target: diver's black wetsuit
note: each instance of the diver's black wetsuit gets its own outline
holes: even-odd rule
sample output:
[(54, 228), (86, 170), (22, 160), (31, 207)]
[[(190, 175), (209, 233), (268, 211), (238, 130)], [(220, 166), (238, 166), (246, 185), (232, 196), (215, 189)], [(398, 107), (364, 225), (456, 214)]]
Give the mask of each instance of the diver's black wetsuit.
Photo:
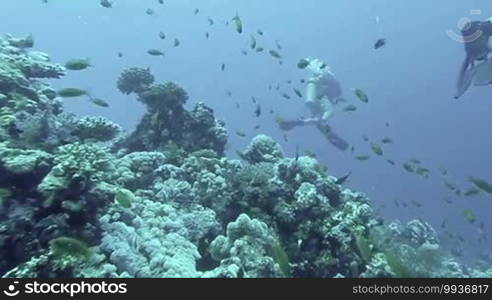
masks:
[(488, 21), (475, 21), (468, 24), (461, 32), (464, 39), (464, 44), (466, 53), (468, 59), (470, 59), (469, 63), (472, 64), (476, 60), (483, 60), (488, 53), (488, 43), (489, 39), (492, 35), (492, 22)]
[(463, 95), (471, 84), (476, 69), (474, 67), (476, 61), (487, 60), (488, 55), (491, 50), (488, 45), (489, 39), (492, 35), (492, 21), (473, 21), (468, 24), (461, 32), (463, 39), (466, 56), (459, 73), (457, 85), (457, 92), (454, 99), (457, 99)]

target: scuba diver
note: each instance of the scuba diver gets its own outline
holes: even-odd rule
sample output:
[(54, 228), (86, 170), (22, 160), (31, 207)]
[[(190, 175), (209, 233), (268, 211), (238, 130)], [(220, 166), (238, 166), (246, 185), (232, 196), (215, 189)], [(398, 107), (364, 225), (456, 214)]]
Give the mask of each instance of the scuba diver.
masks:
[[(473, 82), (475, 86), (480, 86), (487, 85), (492, 83), (492, 65), (488, 60), (488, 55), (492, 50), (492, 46), (490, 43), (490, 36), (492, 36), (492, 17), (485, 21), (476, 21), (470, 22), (463, 27), (461, 31), (462, 37), (462, 41), (464, 45), (466, 56), (459, 73), (457, 85), (457, 91), (455, 95), (455, 99), (460, 98), (468, 89)], [(480, 64), (476, 65), (477, 62), (481, 62)]]
[(334, 112), (334, 106), (339, 102), (345, 101), (342, 97), (342, 89), (338, 81), (325, 63), (318, 59), (305, 59), (308, 63), (307, 68), (312, 74), (311, 78), (307, 81), (305, 103), (311, 113), (311, 118), (302, 118), (294, 120), (278, 120), (279, 127), (285, 131), (291, 130), (299, 126), (311, 125), (316, 126), (326, 139), (336, 147), (343, 151), (348, 150), (349, 144), (333, 132), (332, 128), (329, 126), (328, 121), (332, 116)]

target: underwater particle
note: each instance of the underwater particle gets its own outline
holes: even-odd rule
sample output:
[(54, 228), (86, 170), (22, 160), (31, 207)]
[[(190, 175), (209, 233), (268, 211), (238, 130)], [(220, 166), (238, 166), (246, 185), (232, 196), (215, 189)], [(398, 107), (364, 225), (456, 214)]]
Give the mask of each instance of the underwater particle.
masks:
[(258, 29), (257, 32), (259, 35), (263, 36), (264, 32), (260, 29)]
[(282, 48), (278, 40), (275, 40), (276, 47), (278, 50), (282, 50)]
[(370, 159), (370, 155), (358, 155), (354, 157), (356, 158), (354, 159), (361, 161), (366, 161)]
[(260, 126), (259, 124), (255, 126), (254, 129), (255, 130), (257, 130), (261, 128), (261, 124)]
[(411, 159), (410, 162), (416, 164), (421, 164), (421, 161), (417, 159)]
[(92, 98), (91, 96), (90, 100), (92, 103), (98, 106), (107, 108), (108, 106), (109, 108), (109, 104), (104, 100), (99, 98)]
[(255, 36), (251, 34), (250, 37), (251, 37), (250, 46), (251, 49), (255, 49), (257, 45), (257, 41), (255, 37), (253, 37)]
[(389, 160), (386, 160), (388, 163), (394, 166), (396, 164), (395, 161), (391, 160), (387, 159)]
[(115, 202), (117, 203), (121, 206), (125, 208), (130, 208), (132, 203), (133, 201), (134, 203), (135, 198), (134, 194), (130, 190), (122, 188), (120, 188), (117, 192), (115, 196)]
[(76, 88), (66, 88), (59, 90), (57, 93), (57, 95), (64, 98), (79, 97), (85, 95), (87, 95), (87, 91), (82, 89)]
[(108, 0), (101, 0), (100, 3), (101, 6), (107, 8), (111, 8), (112, 6), (112, 2), (111, 2)]
[(213, 26), (215, 24), (214, 20), (210, 17), (208, 17), (208, 22), (210, 26)]
[(381, 142), (381, 143), (385, 144), (389, 144), (393, 143), (392, 139), (386, 137), (382, 139)]
[(439, 170), (443, 176), (446, 176), (448, 173), (447, 169), (443, 168), (439, 168)]
[(366, 135), (362, 135), (362, 139), (366, 142), (370, 141), (369, 140), (368, 136)]
[(83, 70), (91, 66), (89, 59), (71, 59), (64, 64), (65, 68), (69, 70), (76, 71)]
[(474, 177), (470, 177), (469, 180), (472, 183), (478, 188), (483, 191), (489, 193), (489, 194), (492, 193), (492, 185), (488, 182), (482, 179)]
[(473, 211), (467, 209), (463, 209), (465, 210), (462, 210), (462, 216), (469, 222), (473, 224), (476, 220), (476, 218), (473, 212)]
[(68, 237), (60, 237), (53, 239), (49, 242), (51, 251), (55, 256), (60, 257), (68, 256), (79, 257), (85, 257), (85, 258), (89, 257), (91, 253), (87, 245), (82, 241), (74, 238)]
[(357, 107), (355, 105), (351, 104), (347, 106), (344, 109), (344, 111), (349, 112), (353, 112), (357, 110)]
[(247, 51), (243, 49), (241, 52), (242, 54), (246, 56), (247, 54), (248, 56), (248, 52)]
[(413, 173), (415, 173), (415, 169), (414, 169), (413, 165), (408, 162), (407, 162), (403, 164), (403, 168), (408, 172)]
[(243, 27), (241, 18), (239, 16), (237, 12), (236, 14), (232, 19), (231, 21), (233, 22), (237, 33), (241, 34), (243, 30)]
[(149, 15), (154, 15), (155, 13), (153, 9), (149, 8), (146, 10), (146, 14)]
[(285, 142), (289, 142), (287, 134), (283, 134), (283, 138)]
[(256, 50), (256, 52), (263, 52), (264, 50), (264, 48), (262, 47), (257, 47)]
[(368, 103), (369, 101), (368, 95), (362, 90), (358, 88), (354, 88), (356, 89), (353, 89), (354, 93), (359, 100), (365, 103)]
[(161, 31), (160, 33), (159, 31), (159, 38), (163, 40), (167, 37), (166, 36), (165, 33)]
[(177, 38), (175, 38), (173, 44), (174, 47), (178, 47), (180, 44), (180, 40)]
[(464, 196), (470, 197), (468, 196), (474, 196), (480, 194), (480, 189), (473, 187), (468, 188), (464, 193)]
[(456, 191), (458, 189), (455, 184), (451, 183), (447, 181), (444, 182), (444, 183), (447, 188), (452, 191)]
[(252, 103), (257, 103), (257, 101), (255, 97), (253, 96), (251, 96)]
[(286, 99), (291, 99), (290, 95), (289, 95), (286, 93), (282, 93), (281, 96)]
[(412, 200), (410, 201), (411, 203), (414, 207), (419, 208), (423, 207), (423, 204), (415, 200)]
[(256, 117), (260, 117), (261, 113), (261, 107), (258, 103), (257, 105), (254, 113)]
[(150, 55), (153, 56), (163, 56), (165, 55), (164, 52), (161, 51), (157, 49), (150, 49), (146, 52)]
[(241, 131), (238, 131), (237, 129), (236, 134), (237, 135), (240, 137), (246, 137), (246, 133), (245, 133)]
[(303, 58), (297, 63), (297, 68), (300, 69), (304, 69), (309, 65), (309, 61), (307, 59)]
[(385, 46), (386, 44), (386, 40), (385, 38), (381, 38), (376, 41), (374, 45), (374, 49), (376, 49), (376, 50)]
[(269, 54), (273, 57), (277, 59), (281, 59), (282, 57), (278, 51), (271, 49), (273, 50), (269, 50)]
[(225, 70), (225, 66), (224, 62), (221, 66), (221, 71), (224, 71)]
[(294, 88), (293, 89), (294, 93), (300, 98), (303, 98), (303, 95), (302, 94), (298, 89)]
[(374, 153), (380, 156), (384, 155), (383, 154), (383, 150), (379, 144), (373, 143), (372, 145), (371, 143), (371, 148)]

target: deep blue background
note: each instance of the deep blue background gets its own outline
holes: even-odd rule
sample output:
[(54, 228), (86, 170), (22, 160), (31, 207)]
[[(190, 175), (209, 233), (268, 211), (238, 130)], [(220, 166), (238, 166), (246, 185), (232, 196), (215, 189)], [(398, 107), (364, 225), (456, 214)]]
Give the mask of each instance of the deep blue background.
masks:
[[(150, 67), (158, 79), (176, 81), (190, 93), (190, 104), (202, 100), (215, 109), (217, 117), (226, 121), (230, 134), (230, 156), (235, 157), (235, 150), (242, 150), (256, 133), (266, 133), (281, 142), (286, 154), (293, 155), (296, 147), (315, 152), (333, 176), (342, 176), (352, 169), (353, 175), (347, 186), (368, 194), (375, 206), (386, 218), (407, 220), (419, 217), (431, 223), (441, 232), (440, 223), (447, 218), (449, 231), (461, 233), (467, 241), (460, 246), (474, 254), (489, 251), (492, 242), (478, 243), (478, 225), (483, 222), (487, 231), (491, 229), (492, 197), (484, 195), (472, 198), (456, 197), (444, 185), (439, 166), (449, 170), (448, 180), (465, 189), (470, 175), (492, 180), (491, 129), (492, 101), (490, 94), (492, 87), (474, 88), (459, 101), (452, 99), (457, 72), (464, 57), (463, 45), (449, 38), (445, 32), (450, 29), (458, 32), (457, 23), (460, 18), (485, 19), (492, 15), (492, 2), (484, 0), (449, 1), (359, 0), (268, 0), (167, 0), (160, 6), (156, 0), (114, 0), (114, 7), (110, 9), (101, 7), (98, 0), (50, 0), (46, 5), (40, 0), (2, 0), (0, 11), (0, 32), (23, 35), (30, 33), (34, 34), (37, 49), (48, 52), (56, 63), (73, 58), (90, 58), (94, 67), (86, 71), (69, 73), (63, 80), (51, 81), (56, 88), (71, 86), (87, 88), (96, 96), (107, 100), (112, 106), (108, 109), (96, 107), (83, 99), (66, 99), (66, 110), (82, 115), (103, 115), (131, 130), (145, 110), (132, 96), (124, 96), (117, 91), (115, 83), (122, 69), (133, 66)], [(301, 57), (318, 57), (326, 61), (343, 84), (346, 98), (360, 107), (356, 113), (338, 113), (333, 120), (333, 127), (355, 146), (357, 154), (371, 153), (369, 145), (360, 137), (365, 134), (374, 141), (389, 136), (396, 143), (384, 147), (384, 158), (374, 157), (368, 162), (355, 161), (350, 153), (340, 152), (327, 143), (314, 128), (304, 128), (288, 133), (289, 143), (285, 142), (274, 121), (275, 115), (296, 118), (307, 114), (302, 101), (296, 97), (287, 81), (293, 79), (293, 85), (304, 91), (298, 80), (308, 75), (295, 67)], [(414, 158), (418, 159), (431, 169), (431, 178), (427, 180), (403, 171), (402, 162)], [(267, 50), (261, 54), (252, 53), (249, 48), (250, 35), (259, 29), (264, 31), (264, 37), (257, 36), (258, 44)], [(241, 36), (225, 24), (238, 12), (243, 21), (244, 31)], [(266, 51), (275, 48), (276, 39), (282, 45), (283, 65), (279, 65)], [(370, 101), (368, 105), (358, 102), (351, 91), (355, 86), (369, 93)], [(396, 208), (392, 202), (418, 200), (424, 207)], [(477, 222), (471, 225), (460, 215), (463, 208), (476, 212)], [(260, 119), (255, 118), (251, 96), (256, 97), (262, 105), (264, 112)], [(292, 100), (286, 100), (275, 90), (269, 91), (267, 86), (281, 83), (281, 91), (291, 94)], [(388, 41), (387, 47), (377, 51), (373, 50), (374, 41), (384, 36)], [(146, 52), (150, 47), (166, 51), (166, 57), (151, 57)], [(248, 132), (248, 138), (236, 137), (235, 130)], [(399, 165), (394, 167), (385, 162), (386, 157), (397, 161)], [(174, 37), (181, 39), (180, 47), (172, 48)], [(482, 9), (482, 15), (469, 15), (472, 9)], [(149, 16), (145, 12), (148, 7), (154, 9), (155, 15)], [(160, 30), (167, 34), (165, 41), (158, 38)], [(208, 25), (207, 17), (215, 19), (215, 26)], [(446, 204), (445, 197), (455, 201), (452, 205)], [(219, 70), (222, 63), (226, 63), (226, 72)], [(246, 48), (249, 53), (246, 57), (240, 52)], [(381, 27), (376, 24), (376, 15), (380, 18)], [(261, 129), (254, 131), (253, 126), (261, 124)], [(267, 112), (271, 107), (276, 112), (272, 115)], [(194, 9), (199, 7), (200, 13), (195, 16)], [(232, 91), (232, 97), (227, 96), (226, 90)], [(204, 39), (208, 30), (211, 39)], [(119, 58), (117, 52), (122, 52), (125, 57)]]

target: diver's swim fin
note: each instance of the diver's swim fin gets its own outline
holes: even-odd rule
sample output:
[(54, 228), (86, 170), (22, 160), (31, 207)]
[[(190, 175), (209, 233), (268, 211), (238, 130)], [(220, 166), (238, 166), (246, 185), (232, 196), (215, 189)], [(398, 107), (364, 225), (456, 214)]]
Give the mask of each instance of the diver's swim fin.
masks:
[(473, 82), (475, 86), (483, 86), (488, 85), (492, 83), (492, 59), (491, 61), (487, 61), (483, 63), (482, 63), (476, 67), (477, 71), (475, 75), (474, 80)]
[(477, 67), (472, 64), (471, 59), (469, 56), (467, 56), (461, 68), (458, 79), (457, 86), (457, 91), (455, 95), (455, 99), (459, 99), (460, 97), (464, 95), (471, 85), (477, 72)]
[(330, 126), (325, 124), (318, 124), (317, 127), (326, 139), (333, 145), (337, 148), (342, 151), (346, 151), (349, 147), (349, 144), (344, 140), (333, 132)]
[(285, 131), (289, 131), (299, 126), (304, 126), (305, 124), (305, 123), (302, 119), (299, 119), (295, 120), (285, 120), (277, 121), (278, 124), (281, 130)]

